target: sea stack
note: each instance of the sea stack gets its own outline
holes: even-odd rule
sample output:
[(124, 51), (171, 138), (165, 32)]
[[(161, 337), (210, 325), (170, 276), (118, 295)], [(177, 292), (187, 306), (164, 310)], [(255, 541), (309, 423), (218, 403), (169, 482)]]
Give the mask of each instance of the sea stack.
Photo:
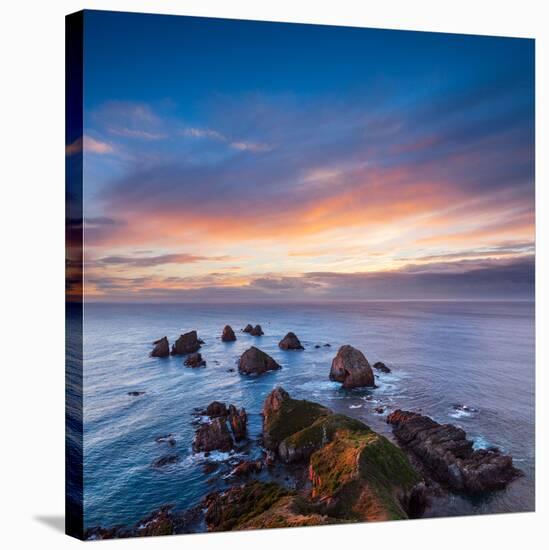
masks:
[(231, 342), (236, 341), (236, 337), (234, 332), (231, 326), (230, 325), (226, 325), (223, 330), (222, 334), (221, 339), (224, 342)]
[(200, 349), (202, 341), (198, 339), (196, 329), (180, 336), (172, 347), (171, 355), (184, 355), (196, 352)]
[(304, 348), (301, 343), (297, 336), (292, 332), (288, 332), (286, 336), (278, 343), (279, 347), (284, 350), (303, 350)]
[(160, 339), (153, 342), (154, 348), (151, 353), (151, 357), (165, 357), (169, 356), (169, 344), (168, 340), (166, 336), (165, 336)]
[(361, 387), (375, 387), (373, 371), (368, 361), (361, 351), (349, 345), (343, 345), (339, 350), (336, 356), (333, 360), (329, 376), (331, 380), (342, 382), (345, 389)]
[(196, 368), (206, 366), (206, 361), (204, 360), (199, 352), (195, 352), (188, 355), (184, 362), (185, 366), (191, 367), (192, 368)]
[(245, 333), (251, 333), (253, 329), (253, 326), (250, 324), (248, 324), (241, 330)]
[(264, 335), (261, 325), (258, 324), (250, 331), (250, 335), (255, 336), (260, 336)]
[(245, 351), (240, 358), (238, 368), (240, 373), (245, 374), (261, 374), (271, 370), (276, 370), (282, 368), (279, 364), (267, 354), (257, 348), (252, 346), (252, 347)]

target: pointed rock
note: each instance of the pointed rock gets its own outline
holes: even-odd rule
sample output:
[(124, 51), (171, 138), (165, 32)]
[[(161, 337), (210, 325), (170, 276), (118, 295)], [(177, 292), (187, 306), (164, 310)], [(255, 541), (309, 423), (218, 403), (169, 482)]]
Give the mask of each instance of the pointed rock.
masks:
[(230, 325), (226, 325), (223, 330), (222, 334), (221, 339), (224, 342), (229, 342), (236, 341), (236, 337), (234, 332), (231, 326)]
[(278, 344), (281, 349), (286, 350), (303, 350), (304, 348), (301, 343), (297, 336), (293, 332), (289, 332)]
[(169, 343), (167, 337), (164, 337), (160, 339), (153, 342), (154, 348), (151, 353), (151, 357), (165, 357), (169, 356)]
[(198, 339), (196, 329), (180, 336), (172, 347), (171, 355), (184, 355), (198, 351), (200, 349), (202, 341)]
[(260, 336), (264, 335), (261, 325), (258, 324), (250, 331), (250, 335), (255, 336)]

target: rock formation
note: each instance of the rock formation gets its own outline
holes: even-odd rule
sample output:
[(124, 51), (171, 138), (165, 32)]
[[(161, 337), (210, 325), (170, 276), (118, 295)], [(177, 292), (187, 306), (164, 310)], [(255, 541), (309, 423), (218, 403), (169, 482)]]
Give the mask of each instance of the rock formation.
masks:
[(304, 348), (298, 338), (293, 332), (289, 332), (278, 344), (281, 349), (286, 350), (303, 350)]
[(247, 434), (247, 414), (244, 408), (238, 409), (233, 405), (229, 405), (228, 412), (228, 421), (231, 427), (235, 441), (238, 442), (246, 438)]
[(193, 452), (210, 452), (216, 450), (225, 452), (230, 451), (233, 447), (233, 440), (225, 418), (218, 417), (213, 419), (210, 423), (203, 424), (197, 429), (193, 446)]
[(258, 323), (249, 333), (250, 335), (255, 336), (260, 336), (264, 335), (264, 333), (261, 326)]
[(202, 341), (198, 339), (196, 329), (180, 336), (172, 347), (171, 355), (184, 355), (196, 352), (200, 349)]
[(206, 366), (206, 361), (204, 360), (199, 352), (195, 352), (190, 354), (186, 357), (186, 358), (184, 362), (185, 365), (192, 368), (196, 368)]
[(337, 356), (333, 359), (330, 374), (330, 379), (336, 381), (342, 382), (344, 388), (348, 389), (360, 387), (375, 387), (373, 371), (366, 357), (357, 349), (349, 345), (343, 345), (338, 351)]
[(253, 329), (253, 326), (250, 324), (248, 324), (241, 330), (246, 333), (250, 333)]
[(394, 434), (403, 447), (409, 450), (418, 458), (433, 477), (454, 491), (469, 493), (473, 494), (503, 488), (522, 473), (513, 466), (512, 457), (502, 454), (496, 449), (487, 450), (483, 449), (473, 450), (473, 443), (466, 439), (466, 434), (462, 429), (449, 424), (441, 425), (430, 418), (414, 412), (396, 410), (387, 417), (387, 422), (393, 425)]
[(248, 476), (253, 473), (258, 473), (262, 470), (263, 464), (261, 460), (256, 460), (254, 461), (243, 461), (239, 462), (231, 472), (231, 475), (237, 477), (244, 477)]
[(267, 354), (257, 348), (252, 346), (252, 347), (245, 351), (240, 358), (238, 368), (240, 373), (245, 374), (261, 374), (271, 370), (276, 370), (282, 368), (279, 364)]
[(167, 337), (164, 337), (160, 339), (153, 342), (154, 348), (151, 353), (151, 357), (169, 357), (169, 343)]
[(235, 442), (239, 442), (247, 437), (247, 414), (244, 408), (239, 409), (230, 403), (229, 408), (223, 403), (215, 401), (208, 405), (207, 409), (201, 413), (210, 417), (211, 422), (201, 424), (196, 431), (193, 449), (196, 452), (206, 452), (214, 450), (227, 451), (233, 448)]
[(236, 337), (234, 332), (230, 325), (226, 325), (223, 330), (222, 334), (221, 339), (224, 342), (231, 342), (236, 341)]
[(388, 367), (382, 362), (378, 362), (380, 361), (377, 362), (373, 364), (373, 368), (382, 372), (386, 373), (390, 373), (391, 371), (392, 370)]

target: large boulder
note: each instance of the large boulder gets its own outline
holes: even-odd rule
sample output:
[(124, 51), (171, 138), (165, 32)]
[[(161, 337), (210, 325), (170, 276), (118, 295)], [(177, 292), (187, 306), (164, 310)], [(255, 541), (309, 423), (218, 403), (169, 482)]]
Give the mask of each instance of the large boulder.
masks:
[(231, 326), (227, 325), (226, 325), (223, 330), (222, 334), (221, 339), (224, 342), (231, 342), (236, 341), (236, 337), (234, 332)]
[(166, 336), (160, 339), (153, 342), (154, 347), (151, 353), (151, 357), (168, 357), (170, 352), (169, 347), (169, 342)]
[(246, 333), (250, 333), (253, 329), (253, 326), (250, 324), (248, 324), (241, 330)]
[(233, 439), (227, 425), (225, 418), (218, 417), (213, 419), (210, 423), (203, 424), (197, 429), (193, 446), (193, 452), (210, 452), (216, 450), (225, 452), (230, 451), (233, 447)]
[(281, 442), (286, 438), (303, 429), (310, 426), (319, 418), (327, 415), (331, 413), (330, 409), (316, 403), (305, 400), (298, 400), (291, 398), (287, 392), (281, 387), (277, 387), (268, 395), (264, 403), (262, 414), (263, 414), (263, 443), (266, 448), (270, 450), (277, 451)]
[(449, 424), (442, 425), (428, 417), (414, 412), (397, 410), (387, 416), (387, 422), (393, 425), (393, 431), (398, 441), (418, 458), (433, 477), (454, 491), (476, 494), (496, 489), (501, 489), (522, 473), (515, 468), (511, 457), (500, 453), (497, 449), (486, 450), (484, 449), (474, 450), (472, 441), (467, 439), (464, 430)]
[(360, 387), (375, 387), (373, 371), (368, 361), (361, 351), (349, 345), (343, 345), (338, 351), (337, 356), (333, 359), (329, 378), (335, 381), (342, 382), (344, 388), (348, 389)]
[(245, 374), (261, 374), (271, 370), (276, 370), (282, 368), (279, 364), (267, 354), (257, 348), (252, 346), (252, 347), (245, 351), (240, 358), (238, 368), (240, 373)]
[(199, 340), (197, 334), (196, 329), (187, 333), (181, 335), (176, 341), (172, 348), (171, 355), (184, 355), (196, 352), (200, 349), (201, 345), (201, 340)]
[(278, 344), (281, 349), (286, 350), (303, 350), (304, 348), (301, 343), (297, 336), (292, 332), (288, 332), (284, 338)]
[(257, 324), (249, 333), (250, 335), (255, 336), (260, 336), (264, 335), (261, 325)]

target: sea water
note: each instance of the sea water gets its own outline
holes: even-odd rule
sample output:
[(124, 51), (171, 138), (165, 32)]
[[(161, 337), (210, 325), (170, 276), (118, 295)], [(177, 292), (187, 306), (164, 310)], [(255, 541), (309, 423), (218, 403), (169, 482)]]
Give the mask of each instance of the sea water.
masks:
[[(419, 410), (439, 422), (460, 425), (478, 447), (497, 446), (514, 457), (515, 464), (526, 474), (504, 489), (478, 499), (452, 495), (436, 500), (427, 514), (432, 516), (529, 511), (534, 510), (534, 303), (521, 302), (366, 302), (310, 305), (296, 304), (161, 304), (86, 304), (84, 308), (84, 504), (85, 526), (131, 525), (165, 503), (182, 510), (198, 504), (207, 493), (227, 486), (216, 472), (208, 474), (203, 471), (204, 454), (193, 455), (191, 447), (195, 429), (193, 412), (215, 400), (242, 406), (248, 411), (250, 439), (256, 442), (261, 432), (261, 411), (264, 398), (275, 386), (282, 385), (292, 397), (309, 399), (361, 420), (391, 439), (391, 428), (376, 408)], [(393, 370), (390, 374), (376, 372), (377, 388), (346, 391), (328, 378), (332, 358), (342, 344), (350, 344), (362, 350), (371, 364), (381, 360)], [(183, 357), (151, 358), (152, 341), (166, 335), (172, 343), (182, 333), (195, 329), (205, 342), (200, 351), (208, 366), (194, 369), (183, 366)], [(237, 365), (239, 356), (253, 344), (272, 356), (283, 368), (260, 376), (239, 375)], [(282, 351), (277, 343), (289, 331), (295, 332), (306, 349), (302, 351)], [(151, 463), (162, 455), (178, 453), (180, 461), (163, 469), (151, 468)], [(224, 344), (219, 337), (225, 324), (232, 325), (238, 341)], [(265, 336), (254, 337), (239, 331), (248, 323), (262, 325)], [(170, 432), (177, 444), (169, 448), (154, 439)], [(236, 460), (240, 457), (214, 452), (208, 461)], [(127, 394), (132, 391), (146, 392), (138, 398)], [(251, 445), (251, 453), (258, 453), (258, 446)]]

